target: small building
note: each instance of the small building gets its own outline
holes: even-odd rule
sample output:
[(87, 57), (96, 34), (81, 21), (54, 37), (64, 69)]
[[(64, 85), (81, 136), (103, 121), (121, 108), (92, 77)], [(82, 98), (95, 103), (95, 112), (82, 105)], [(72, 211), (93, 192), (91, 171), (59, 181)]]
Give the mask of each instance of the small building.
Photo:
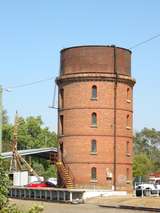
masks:
[(149, 174), (149, 178), (160, 178), (160, 172), (154, 172)]

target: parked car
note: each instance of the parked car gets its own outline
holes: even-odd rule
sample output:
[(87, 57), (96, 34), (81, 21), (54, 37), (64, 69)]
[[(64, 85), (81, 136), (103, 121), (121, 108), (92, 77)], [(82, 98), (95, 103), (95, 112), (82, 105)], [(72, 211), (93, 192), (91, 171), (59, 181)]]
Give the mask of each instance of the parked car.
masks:
[(48, 187), (47, 183), (46, 182), (36, 181), (34, 182), (32, 182), (24, 186), (27, 187)]
[(157, 194), (157, 192), (160, 196), (160, 177), (156, 178), (149, 178), (151, 179), (147, 182), (149, 183), (142, 183), (137, 185), (135, 189), (136, 191), (136, 196), (142, 196), (142, 195), (146, 196), (150, 196), (152, 194)]
[(26, 187), (56, 187), (56, 185), (51, 182), (47, 181), (35, 181), (30, 183), (26, 185), (24, 186)]
[(47, 180), (45, 183), (47, 184), (47, 187), (57, 187), (57, 185), (52, 182), (51, 182)]
[(51, 177), (53, 178), (49, 178), (48, 177), (47, 182), (54, 183), (52, 184), (57, 185), (57, 178)]

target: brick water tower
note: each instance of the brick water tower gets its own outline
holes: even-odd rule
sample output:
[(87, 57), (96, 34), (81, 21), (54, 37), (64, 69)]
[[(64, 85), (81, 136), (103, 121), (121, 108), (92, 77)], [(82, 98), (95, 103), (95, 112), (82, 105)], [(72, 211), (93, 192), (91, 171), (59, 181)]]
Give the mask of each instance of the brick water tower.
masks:
[(127, 49), (113, 46), (97, 46), (77, 46), (64, 49), (61, 50), (60, 73), (56, 81), (59, 89), (58, 131), (60, 148), (59, 149), (59, 157), (63, 162), (65, 167), (70, 170), (74, 179), (75, 186), (81, 188), (102, 188), (118, 190), (131, 190), (132, 186), (132, 154), (133, 132), (132, 126), (133, 112), (133, 104), (132, 93), (135, 82), (131, 76), (131, 51)]

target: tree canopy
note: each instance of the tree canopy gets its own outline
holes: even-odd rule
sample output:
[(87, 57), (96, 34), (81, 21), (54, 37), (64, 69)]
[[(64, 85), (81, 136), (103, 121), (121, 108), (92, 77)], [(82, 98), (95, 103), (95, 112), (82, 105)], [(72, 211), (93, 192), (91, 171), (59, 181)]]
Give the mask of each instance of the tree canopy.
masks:
[[(37, 148), (53, 147), (57, 147), (57, 137), (54, 131), (50, 131), (48, 127), (44, 127), (43, 122), (40, 116), (33, 117), (33, 116), (26, 117), (28, 118), (19, 117), (18, 121), (17, 142), (17, 149), (19, 150)], [(8, 118), (7, 113), (5, 110), (3, 113), (3, 117), (2, 138), (2, 142), (3, 152), (11, 151), (12, 150), (12, 146), (13, 134), (14, 125), (8, 122)], [(32, 157), (32, 162), (31, 160), (31, 156), (29, 159), (32, 164), (32, 166), (38, 174), (43, 176), (47, 178), (48, 177), (52, 177), (56, 175), (56, 173), (55, 169), (52, 164), (51, 166), (49, 161), (45, 161), (41, 159), (34, 157)]]
[(158, 131), (153, 128), (151, 129), (145, 128), (138, 132), (137, 132), (134, 138), (134, 151), (133, 170), (133, 174), (135, 177), (138, 176), (147, 176), (152, 172), (156, 172), (160, 171), (160, 131)]
[[(35, 117), (31, 116), (24, 119), (23, 117), (19, 117), (18, 131), (17, 145), (19, 150), (32, 148), (36, 148), (49, 147), (57, 146), (57, 140), (55, 132), (51, 131), (46, 127), (43, 127), (43, 122), (40, 116)], [(3, 138), (3, 151), (10, 151), (12, 146), (13, 132), (13, 125), (5, 122), (3, 125), (2, 140)]]

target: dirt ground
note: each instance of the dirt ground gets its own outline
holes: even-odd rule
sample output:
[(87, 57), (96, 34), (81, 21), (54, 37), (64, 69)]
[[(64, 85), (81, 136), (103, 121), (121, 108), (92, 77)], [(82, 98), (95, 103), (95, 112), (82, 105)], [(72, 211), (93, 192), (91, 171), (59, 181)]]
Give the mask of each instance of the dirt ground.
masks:
[(160, 197), (146, 197), (140, 198), (142, 197), (125, 196), (124, 197), (120, 196), (122, 197), (99, 197), (93, 198), (88, 200), (87, 203), (99, 205), (101, 204), (112, 205), (129, 205), (136, 206), (151, 207), (160, 208)]
[(98, 197), (87, 200), (85, 204), (74, 204), (54, 203), (49, 202), (33, 201), (27, 201), (21, 200), (11, 199), (11, 203), (16, 203), (19, 208), (25, 210), (29, 209), (32, 206), (36, 204), (38, 205), (42, 205), (44, 207), (44, 211), (43, 213), (90, 213), (123, 213), (123, 212), (127, 213), (131, 213), (135, 212), (137, 213), (141, 212), (141, 213), (145, 211), (126, 210), (122, 209), (116, 209), (104, 208), (97, 206), (101, 204), (112, 205), (119, 205), (117, 204), (126, 205), (146, 206), (151, 207), (159, 207), (160, 209), (160, 197), (156, 197), (146, 198), (148, 197), (142, 198), (138, 198), (129, 196), (125, 197)]

